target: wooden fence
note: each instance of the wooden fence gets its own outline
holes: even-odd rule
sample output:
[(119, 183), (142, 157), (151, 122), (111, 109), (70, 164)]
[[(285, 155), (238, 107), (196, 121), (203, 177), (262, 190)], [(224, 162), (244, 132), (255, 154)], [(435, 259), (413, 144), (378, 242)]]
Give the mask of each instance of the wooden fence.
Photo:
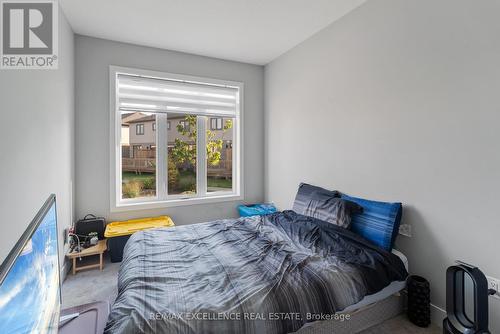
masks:
[(133, 172), (140, 174), (144, 172), (147, 173), (154, 173), (156, 170), (156, 158), (122, 158), (122, 171)]
[[(122, 171), (129, 172), (134, 172), (139, 174), (144, 173), (154, 173), (156, 170), (156, 157), (138, 157), (130, 158), (122, 157)], [(232, 149), (228, 147), (225, 151), (218, 166), (208, 166), (207, 171), (208, 176), (228, 178), (232, 176)], [(141, 156), (150, 156), (150, 153), (143, 153), (146, 152), (156, 152), (151, 150), (149, 151), (141, 151)]]

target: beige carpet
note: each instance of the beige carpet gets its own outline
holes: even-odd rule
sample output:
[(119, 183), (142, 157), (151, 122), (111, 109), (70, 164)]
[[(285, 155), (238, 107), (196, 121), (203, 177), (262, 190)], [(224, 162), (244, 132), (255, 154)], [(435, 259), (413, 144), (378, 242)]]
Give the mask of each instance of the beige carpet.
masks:
[[(112, 263), (106, 258), (103, 272), (96, 269), (78, 272), (74, 277), (70, 272), (62, 285), (63, 309), (66, 308), (91, 302), (108, 300), (111, 305), (114, 301), (117, 294), (117, 274), (119, 269), (120, 263)], [(431, 326), (428, 328), (420, 328), (412, 324), (406, 318), (404, 314), (395, 318), (389, 320), (379, 325), (362, 332), (364, 334), (425, 334), (423, 333), (435, 334), (442, 333), (441, 329), (435, 326)]]
[[(103, 272), (98, 269), (92, 269), (78, 272), (73, 276), (70, 271), (63, 283), (62, 288), (62, 305), (63, 309), (87, 303), (99, 301), (108, 301), (112, 305), (117, 295), (117, 274), (119, 269), (120, 263), (111, 263), (107, 257), (105, 257)], [(82, 261), (98, 261), (98, 256), (85, 258)]]

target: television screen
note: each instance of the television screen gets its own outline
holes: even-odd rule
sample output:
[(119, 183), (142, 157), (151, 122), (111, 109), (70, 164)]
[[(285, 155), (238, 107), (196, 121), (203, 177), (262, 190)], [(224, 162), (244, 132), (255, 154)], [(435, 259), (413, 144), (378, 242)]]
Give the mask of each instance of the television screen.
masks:
[(0, 268), (0, 333), (57, 333), (59, 320), (60, 298), (60, 286), (55, 196), (51, 195), (9, 255)]

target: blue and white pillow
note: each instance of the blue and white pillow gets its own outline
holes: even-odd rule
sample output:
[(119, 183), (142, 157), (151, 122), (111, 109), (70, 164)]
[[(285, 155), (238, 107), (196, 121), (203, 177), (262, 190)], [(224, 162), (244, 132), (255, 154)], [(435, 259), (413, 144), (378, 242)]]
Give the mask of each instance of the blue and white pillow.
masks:
[(391, 251), (397, 236), (399, 232), (399, 228), (402, 215), (402, 204), (398, 202), (394, 203), (381, 202), (358, 198), (342, 194), (341, 198), (358, 204), (363, 208), (363, 212), (352, 216), (352, 220), (350, 229), (354, 232), (377, 245), (389, 251)]

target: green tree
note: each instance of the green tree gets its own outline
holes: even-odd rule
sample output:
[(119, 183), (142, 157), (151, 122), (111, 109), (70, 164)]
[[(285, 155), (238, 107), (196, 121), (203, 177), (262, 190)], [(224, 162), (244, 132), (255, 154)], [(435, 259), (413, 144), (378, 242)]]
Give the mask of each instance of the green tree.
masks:
[[(178, 166), (186, 162), (195, 165), (196, 161), (196, 146), (192, 143), (196, 143), (197, 133), (197, 116), (185, 116), (185, 127), (181, 122), (177, 126), (177, 131), (184, 136), (188, 138), (188, 140), (183, 140), (176, 137), (171, 153), (171, 157), (174, 163)], [(206, 150), (208, 163), (213, 166), (217, 166), (220, 162), (223, 143), (223, 139), (216, 139), (216, 133), (210, 130), (206, 130)], [(222, 131), (224, 133), (233, 127), (233, 122), (231, 119), (227, 119), (224, 123)]]
[(178, 181), (179, 177), (179, 173), (175, 164), (170, 158), (168, 161), (168, 187), (171, 189), (175, 189), (177, 186)]

